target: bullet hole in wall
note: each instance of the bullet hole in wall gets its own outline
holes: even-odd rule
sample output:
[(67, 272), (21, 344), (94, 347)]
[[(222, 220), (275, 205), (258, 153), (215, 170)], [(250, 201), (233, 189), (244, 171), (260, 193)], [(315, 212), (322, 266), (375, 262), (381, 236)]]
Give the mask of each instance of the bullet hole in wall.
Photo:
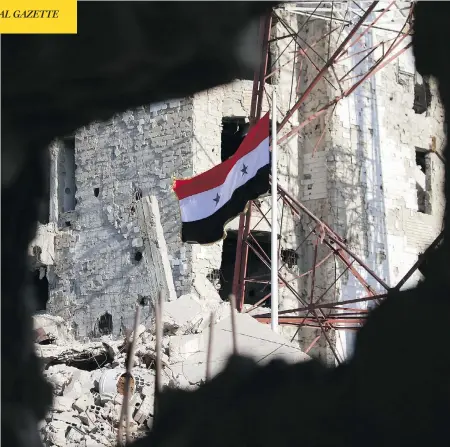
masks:
[(138, 304), (143, 307), (149, 305), (150, 301), (150, 298), (147, 296), (139, 296), (138, 299)]
[(138, 251), (134, 253), (134, 261), (136, 262), (140, 262), (142, 260), (143, 256), (142, 252)]
[(98, 187), (96, 188), (94, 188), (94, 196), (97, 197), (99, 196), (99, 191), (100, 191)]

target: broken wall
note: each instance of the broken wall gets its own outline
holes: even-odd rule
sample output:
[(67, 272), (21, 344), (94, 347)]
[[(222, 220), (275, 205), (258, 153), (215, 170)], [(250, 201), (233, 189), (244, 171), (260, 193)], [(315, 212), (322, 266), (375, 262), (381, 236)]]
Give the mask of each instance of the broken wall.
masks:
[[(135, 310), (135, 304), (138, 299), (154, 300), (154, 284), (147, 267), (143, 233), (138, 211), (141, 198), (153, 193), (158, 198), (160, 214), (177, 292), (190, 291), (192, 280), (190, 268), (186, 261), (191, 247), (181, 245), (179, 234), (180, 224), (177, 201), (171, 189), (174, 174), (183, 177), (192, 175), (192, 99), (187, 98), (147, 106), (116, 116), (108, 122), (94, 123), (76, 133), (75, 141), (76, 207), (70, 214), (65, 213), (55, 240), (55, 265), (52, 272), (49, 311), (73, 321), (78, 337), (99, 335), (99, 318), (107, 313), (112, 316), (113, 333), (118, 334), (131, 327)], [(144, 317), (151, 315), (151, 307), (146, 305)]]

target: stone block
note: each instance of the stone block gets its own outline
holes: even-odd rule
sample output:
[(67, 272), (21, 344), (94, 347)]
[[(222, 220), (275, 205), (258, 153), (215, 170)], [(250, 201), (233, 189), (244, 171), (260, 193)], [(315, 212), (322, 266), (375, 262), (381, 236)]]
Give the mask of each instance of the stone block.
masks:
[(163, 307), (163, 318), (165, 325), (170, 327), (175, 334), (180, 334), (184, 333), (195, 325), (203, 315), (203, 310), (201, 305), (193, 294), (188, 294), (182, 296), (176, 300), (168, 303), (165, 303)]
[(76, 409), (79, 413), (86, 411), (86, 410), (89, 406), (94, 405), (94, 399), (91, 393), (87, 394), (85, 394), (79, 397), (73, 404), (73, 408)]
[(151, 415), (153, 415), (153, 411), (154, 401), (153, 396), (146, 396), (140, 405), (135, 414), (133, 418), (138, 424), (142, 424), (146, 422), (147, 418)]
[(52, 410), (58, 412), (63, 412), (70, 411), (72, 407), (73, 403), (73, 399), (69, 397), (65, 396), (56, 396), (53, 401)]
[(200, 275), (196, 275), (195, 279), (194, 277), (193, 287), (201, 299), (212, 301), (220, 302), (222, 301), (217, 291), (214, 286), (207, 278)]

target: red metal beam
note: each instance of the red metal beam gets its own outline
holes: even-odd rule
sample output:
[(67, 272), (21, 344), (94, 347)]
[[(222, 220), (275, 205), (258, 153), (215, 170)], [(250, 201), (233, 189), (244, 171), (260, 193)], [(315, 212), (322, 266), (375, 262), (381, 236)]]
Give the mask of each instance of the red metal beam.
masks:
[(316, 76), (300, 98), (288, 112), (278, 127), (278, 132), (286, 125), (289, 120), (293, 115), (300, 107), (310, 94), (314, 88), (325, 74), (329, 68), (335, 61), (347, 44), (355, 34), (360, 27), (376, 6), (379, 1), (374, 1), (369, 7), (354, 27), (349, 33), (330, 58)]
[[(362, 324), (367, 320), (364, 318), (337, 318), (317, 319), (313, 318), (293, 317), (286, 317), (283, 316), (279, 317), (279, 324), (302, 325), (314, 325), (318, 324), (318, 329), (322, 323), (331, 324)], [(271, 320), (271, 317), (254, 316), (255, 319), (262, 323), (270, 324)], [(324, 330), (324, 335), (326, 332)]]
[[(304, 307), (285, 310), (279, 311), (279, 315), (283, 315), (291, 313), (300, 312), (304, 312), (315, 309), (335, 309), (333, 308), (339, 309), (339, 306), (343, 305), (352, 304), (368, 301), (371, 301), (388, 297), (387, 293), (374, 296), (368, 296), (360, 298), (348, 300), (339, 301), (331, 303), (317, 304), (310, 306), (309, 305)], [(263, 314), (258, 317), (265, 317), (270, 318), (270, 314)], [(355, 308), (355, 312), (360, 309)]]
[[(232, 291), (236, 298), (236, 304), (239, 311), (242, 311), (245, 293), (245, 283), (244, 279), (246, 275), (248, 256), (248, 246), (244, 242), (247, 238), (250, 231), (250, 223), (252, 207), (250, 203), (246, 212), (240, 215), (236, 252)], [(250, 116), (251, 124), (253, 126), (261, 114), (264, 86), (264, 78), (267, 70), (268, 56), (268, 43), (270, 35), (271, 13), (261, 19), (260, 27), (261, 62), (259, 72), (255, 72), (253, 87)]]

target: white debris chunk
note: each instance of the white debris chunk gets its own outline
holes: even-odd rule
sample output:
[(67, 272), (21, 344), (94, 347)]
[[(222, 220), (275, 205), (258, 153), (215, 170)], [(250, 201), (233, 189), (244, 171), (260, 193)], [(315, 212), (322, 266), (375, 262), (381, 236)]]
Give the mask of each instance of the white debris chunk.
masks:
[(66, 435), (66, 440), (68, 444), (73, 443), (73, 444), (77, 444), (84, 440), (84, 434), (78, 429), (74, 427), (70, 427)]
[(187, 294), (174, 301), (167, 303), (163, 306), (163, 315), (164, 327), (169, 330), (174, 334), (182, 334), (194, 329), (196, 323), (202, 318), (203, 310), (196, 296), (192, 294)]
[(66, 435), (65, 433), (68, 427), (66, 423), (62, 421), (55, 421), (50, 422), (47, 426), (46, 435), (45, 437), (53, 444), (59, 447), (63, 447), (66, 446)]
[(146, 421), (150, 414), (153, 415), (154, 396), (146, 396), (140, 405), (135, 414), (133, 418), (138, 424), (142, 424)]
[(87, 394), (84, 394), (77, 399), (73, 404), (73, 408), (77, 410), (77, 411), (81, 413), (85, 411), (89, 406), (94, 405), (94, 399), (91, 393)]
[(222, 302), (218, 292), (212, 283), (206, 277), (196, 276), (193, 283), (193, 286), (198, 295), (202, 299), (206, 301), (214, 301), (218, 303)]
[(52, 407), (53, 411), (60, 412), (70, 411), (74, 400), (69, 397), (63, 396), (56, 396), (53, 401), (53, 403)]
[(67, 385), (71, 382), (74, 368), (68, 367), (64, 365), (55, 365), (48, 368), (45, 372), (45, 376), (50, 383), (53, 387), (53, 391), (55, 395), (62, 395), (63, 392)]

